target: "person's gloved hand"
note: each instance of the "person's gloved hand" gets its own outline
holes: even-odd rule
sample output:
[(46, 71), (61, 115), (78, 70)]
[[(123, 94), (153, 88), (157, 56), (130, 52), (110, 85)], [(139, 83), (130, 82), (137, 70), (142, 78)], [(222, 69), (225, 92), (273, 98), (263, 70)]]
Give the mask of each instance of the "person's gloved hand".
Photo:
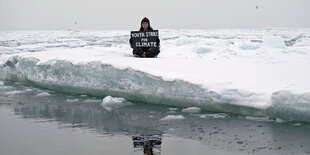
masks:
[(138, 48), (137, 49), (138, 55), (140, 55), (140, 56), (144, 53), (142, 48), (140, 47)]

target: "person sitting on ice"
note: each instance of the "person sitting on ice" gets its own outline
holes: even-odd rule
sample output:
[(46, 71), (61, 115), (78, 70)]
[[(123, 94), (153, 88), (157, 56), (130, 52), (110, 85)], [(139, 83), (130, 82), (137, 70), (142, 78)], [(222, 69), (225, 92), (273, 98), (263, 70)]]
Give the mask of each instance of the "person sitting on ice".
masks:
[[(160, 41), (158, 38), (157, 43), (158, 47), (133, 47), (132, 44), (132, 39), (129, 40), (129, 41), (133, 50), (133, 55), (136, 57), (141, 57), (145, 58), (148, 57), (148, 58), (157, 57), (157, 56), (160, 52), (159, 45), (160, 45)], [(141, 26), (139, 30), (140, 31), (149, 31), (154, 29), (150, 26), (150, 22), (148, 18), (146, 17), (144, 17), (141, 22)]]

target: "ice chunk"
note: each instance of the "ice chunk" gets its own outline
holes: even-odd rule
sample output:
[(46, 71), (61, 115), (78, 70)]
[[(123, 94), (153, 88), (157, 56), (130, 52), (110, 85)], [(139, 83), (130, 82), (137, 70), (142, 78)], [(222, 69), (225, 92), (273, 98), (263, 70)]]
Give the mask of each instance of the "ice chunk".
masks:
[(82, 102), (87, 103), (99, 103), (103, 101), (96, 99), (95, 99), (87, 99)]
[[(102, 33), (85, 31), (77, 32), (52, 31), (30, 32), (2, 32), (0, 36), (4, 48), (0, 48), (0, 79), (24, 83), (51, 90), (68, 93), (104, 97), (108, 95), (123, 97), (129, 100), (141, 101), (150, 104), (164, 104), (171, 107), (198, 107), (204, 110), (254, 116), (260, 115), (287, 120), (294, 120), (309, 121), (310, 115), (309, 95), (310, 89), (310, 72), (309, 33), (309, 29), (297, 29), (292, 31), (288, 29), (247, 29), (238, 30), (231, 29), (227, 30), (184, 30), (162, 31), (161, 52), (157, 59), (136, 59), (131, 56), (132, 50), (128, 43), (128, 31), (109, 31)], [(291, 92), (287, 94), (275, 93), (284, 90)], [(283, 39), (290, 40), (287, 49)], [(40, 53), (37, 47), (44, 47)], [(40, 38), (38, 34), (45, 36), (53, 36)]]
[(79, 101), (79, 99), (66, 99), (66, 102), (70, 103), (74, 103)]
[(200, 115), (200, 118), (221, 118), (226, 119), (224, 118), (229, 118), (229, 116), (225, 113), (217, 113), (213, 114), (206, 114)]
[(310, 38), (305, 38), (303, 39), (299, 42), (296, 43), (295, 46), (308, 46), (309, 48), (310, 44)]
[(50, 96), (52, 94), (45, 92), (40, 92), (42, 93), (38, 93), (37, 96)]
[(23, 93), (23, 91), (15, 90), (14, 91), (6, 92), (5, 94), (9, 95), (20, 94), (18, 93)]
[(126, 105), (130, 105), (130, 102), (128, 102), (123, 98), (114, 97), (110, 96), (106, 96), (102, 101), (101, 106), (107, 110), (110, 111), (114, 109), (114, 108), (118, 108)]
[(263, 42), (265, 46), (275, 48), (286, 48), (286, 46), (284, 40), (281, 36), (266, 36), (263, 38)]
[(276, 118), (276, 122), (279, 123), (283, 123), (288, 122), (280, 118)]
[(124, 98), (120, 98), (108, 96), (104, 98), (102, 102), (102, 104), (106, 105), (113, 104), (121, 104), (125, 102), (126, 100)]
[(169, 108), (170, 111), (175, 111), (179, 110), (179, 108)]
[(198, 113), (202, 110), (198, 107), (189, 107), (181, 110), (183, 111), (181, 112), (192, 113)]
[(179, 120), (184, 119), (186, 118), (182, 115), (169, 115), (165, 117), (160, 120), (166, 121), (167, 120)]
[(257, 121), (264, 122), (270, 122), (275, 121), (273, 120), (268, 117), (261, 117), (249, 116), (244, 117), (249, 120)]

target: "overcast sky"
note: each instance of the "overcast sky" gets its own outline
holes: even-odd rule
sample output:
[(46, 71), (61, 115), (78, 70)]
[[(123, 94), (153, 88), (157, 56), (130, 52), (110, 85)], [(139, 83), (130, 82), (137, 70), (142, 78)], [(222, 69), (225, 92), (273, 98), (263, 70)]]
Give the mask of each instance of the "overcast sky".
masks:
[(141, 19), (145, 16), (149, 18), (153, 27), (157, 29), (169, 28), (176, 29), (197, 29), (220, 28), (242, 28), (265, 27), (306, 27), (310, 28), (310, 0), (0, 0), (0, 30), (42, 30), (65, 29), (138, 29)]

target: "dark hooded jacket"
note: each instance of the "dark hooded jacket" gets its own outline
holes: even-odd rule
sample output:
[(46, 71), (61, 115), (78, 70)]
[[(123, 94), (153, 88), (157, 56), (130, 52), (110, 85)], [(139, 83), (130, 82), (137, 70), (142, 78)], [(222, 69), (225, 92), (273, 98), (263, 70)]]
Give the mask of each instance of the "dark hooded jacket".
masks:
[[(157, 43), (159, 46), (155, 48), (156, 47), (148, 48), (150, 47), (134, 48), (132, 45), (132, 39), (130, 39), (129, 42), (131, 46), (133, 49), (133, 53), (134, 55), (139, 57), (140, 56), (145, 52), (146, 57), (156, 57), (160, 52), (159, 48), (160, 46), (160, 39), (157, 40)], [(142, 28), (142, 24), (143, 22), (147, 22), (149, 23), (149, 27), (146, 29), (150, 31), (154, 29), (150, 26), (150, 24), (149, 20), (145, 17), (146, 18), (143, 18), (141, 22), (141, 26), (139, 30), (140, 31), (144, 31), (143, 26)]]

